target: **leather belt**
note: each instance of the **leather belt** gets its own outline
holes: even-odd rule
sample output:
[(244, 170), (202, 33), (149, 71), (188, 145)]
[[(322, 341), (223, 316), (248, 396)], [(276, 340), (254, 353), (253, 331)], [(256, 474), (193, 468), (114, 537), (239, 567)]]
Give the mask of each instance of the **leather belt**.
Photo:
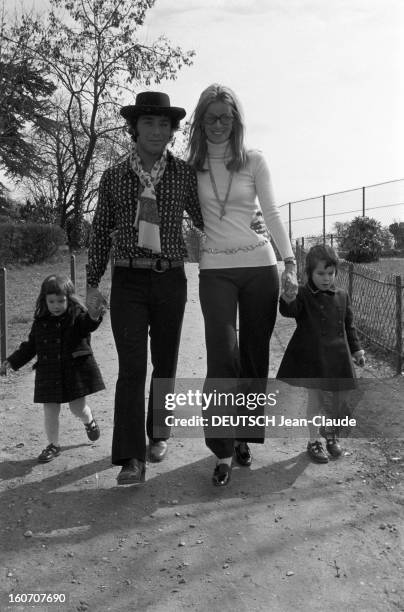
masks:
[(158, 259), (148, 258), (130, 258), (128, 259), (118, 259), (114, 260), (114, 266), (122, 267), (135, 268), (139, 268), (150, 269), (156, 272), (161, 273), (171, 269), (175, 267), (183, 267), (185, 263), (181, 260), (171, 260), (156, 258)]

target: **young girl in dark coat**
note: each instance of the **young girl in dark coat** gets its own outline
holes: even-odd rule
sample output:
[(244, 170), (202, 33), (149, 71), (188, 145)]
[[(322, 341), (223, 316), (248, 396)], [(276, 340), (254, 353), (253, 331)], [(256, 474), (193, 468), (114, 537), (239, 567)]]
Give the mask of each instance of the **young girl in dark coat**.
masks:
[[(353, 316), (348, 293), (334, 284), (338, 266), (338, 259), (334, 250), (329, 246), (318, 245), (311, 248), (306, 257), (306, 267), (307, 283), (298, 289), (285, 285), (280, 300), (280, 312), (284, 317), (295, 317), (297, 326), (284, 354), (277, 376), (292, 385), (308, 388), (307, 416), (310, 439), (307, 446), (308, 455), (315, 461), (323, 463), (328, 462), (328, 456), (319, 440), (317, 427), (309, 422), (315, 415), (324, 415), (324, 405), (329, 398), (332, 404), (332, 418), (337, 418), (349, 413), (348, 403), (349, 393), (355, 386), (355, 374), (353, 361), (362, 366), (365, 360), (353, 322)], [(341, 448), (336, 434), (338, 428), (320, 428), (320, 432), (326, 439), (326, 447), (329, 454), (334, 457), (341, 456)]]
[(36, 371), (34, 397), (34, 402), (43, 403), (45, 428), (49, 444), (38, 457), (38, 461), (43, 463), (51, 461), (61, 453), (59, 442), (59, 416), (61, 404), (68, 403), (73, 414), (83, 422), (88, 437), (92, 442), (100, 438), (100, 430), (86, 401), (86, 396), (106, 388), (92, 351), (90, 341), (90, 333), (97, 329), (102, 320), (103, 308), (101, 304), (89, 314), (76, 295), (73, 284), (68, 277), (52, 275), (44, 279), (36, 304), (33, 323), (27, 341), (22, 342), (18, 349), (9, 356), (0, 367), (0, 374), (5, 375), (9, 366), (16, 371), (36, 356), (37, 360), (33, 367)]

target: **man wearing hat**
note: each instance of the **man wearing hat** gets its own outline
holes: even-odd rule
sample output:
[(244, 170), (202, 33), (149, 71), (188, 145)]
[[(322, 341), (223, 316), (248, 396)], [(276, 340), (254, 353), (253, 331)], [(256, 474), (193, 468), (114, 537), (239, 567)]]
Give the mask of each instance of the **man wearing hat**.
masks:
[(128, 158), (105, 171), (100, 181), (98, 202), (93, 222), (88, 257), (87, 280), (87, 303), (90, 313), (103, 299), (97, 287), (112, 254), (114, 261), (110, 306), (111, 324), (118, 355), (119, 371), (115, 395), (115, 406), (112, 448), (112, 464), (122, 466), (117, 478), (118, 484), (141, 484), (145, 479), (146, 442), (145, 431), (145, 383), (147, 371), (147, 352), (149, 335), (153, 368), (146, 423), (150, 461), (162, 461), (167, 451), (167, 442), (170, 432), (164, 421), (167, 414), (163, 405), (165, 393), (173, 391), (181, 329), (186, 299), (186, 280), (183, 261), (186, 251), (182, 234), (182, 221), (185, 210), (196, 226), (202, 228), (203, 223), (198, 199), (196, 174), (192, 168), (167, 150), (167, 145), (186, 113), (184, 109), (171, 106), (169, 96), (159, 92), (144, 92), (137, 95), (135, 105), (125, 106), (119, 111), (127, 121), (133, 141)]

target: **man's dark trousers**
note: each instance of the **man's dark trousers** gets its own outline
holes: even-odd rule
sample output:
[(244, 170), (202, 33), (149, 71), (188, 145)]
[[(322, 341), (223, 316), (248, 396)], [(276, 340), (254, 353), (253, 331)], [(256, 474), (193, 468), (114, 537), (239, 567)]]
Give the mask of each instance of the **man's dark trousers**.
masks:
[[(183, 267), (176, 267), (163, 272), (158, 272), (150, 269), (115, 267), (113, 275), (110, 306), (111, 310), (111, 325), (118, 354), (119, 372), (116, 386), (113, 439), (112, 444), (112, 464), (122, 465), (126, 459), (135, 458), (145, 462), (146, 450), (145, 423), (145, 385), (147, 369), (148, 334), (150, 338), (151, 359), (153, 368), (147, 415), (147, 435), (149, 439), (160, 440), (169, 438), (170, 428), (164, 425), (164, 396), (156, 398), (156, 406), (161, 409), (153, 414), (153, 379), (170, 379), (163, 387), (167, 393), (172, 392), (174, 387), (180, 337), (187, 292), (187, 282)], [(153, 426), (158, 429), (159, 435), (154, 437)]]

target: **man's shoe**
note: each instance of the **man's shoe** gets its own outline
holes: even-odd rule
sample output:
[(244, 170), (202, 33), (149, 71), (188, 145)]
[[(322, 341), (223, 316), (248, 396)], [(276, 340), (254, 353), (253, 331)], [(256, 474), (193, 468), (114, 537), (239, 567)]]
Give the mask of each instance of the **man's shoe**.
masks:
[(166, 441), (160, 441), (156, 442), (150, 441), (149, 450), (149, 457), (151, 462), (161, 462), (167, 454), (168, 446)]
[(137, 459), (130, 459), (126, 461), (117, 477), (117, 485), (139, 485), (145, 483), (145, 463)]
[(213, 475), (212, 480), (214, 485), (222, 487), (228, 485), (231, 475), (231, 466), (224, 463), (219, 463), (221, 464), (216, 465)]
[(334, 435), (326, 438), (326, 447), (328, 452), (332, 457), (337, 458), (341, 456), (342, 454), (342, 449), (339, 442), (338, 438)]
[(51, 461), (56, 457), (60, 455), (61, 451), (61, 447), (57, 446), (52, 443), (51, 443), (44, 449), (38, 457), (38, 462), (42, 463), (46, 463)]
[(99, 439), (100, 437), (100, 429), (95, 419), (93, 418), (91, 422), (85, 424), (85, 427), (88, 439), (91, 441), (95, 441)]
[(309, 440), (307, 447), (307, 451), (309, 455), (315, 462), (322, 463), (328, 463), (328, 457), (324, 450), (321, 442), (317, 440), (312, 443)]
[(252, 457), (251, 452), (247, 443), (245, 442), (241, 442), (235, 446), (234, 451), (235, 457), (237, 462), (242, 466), (250, 466), (252, 462)]

